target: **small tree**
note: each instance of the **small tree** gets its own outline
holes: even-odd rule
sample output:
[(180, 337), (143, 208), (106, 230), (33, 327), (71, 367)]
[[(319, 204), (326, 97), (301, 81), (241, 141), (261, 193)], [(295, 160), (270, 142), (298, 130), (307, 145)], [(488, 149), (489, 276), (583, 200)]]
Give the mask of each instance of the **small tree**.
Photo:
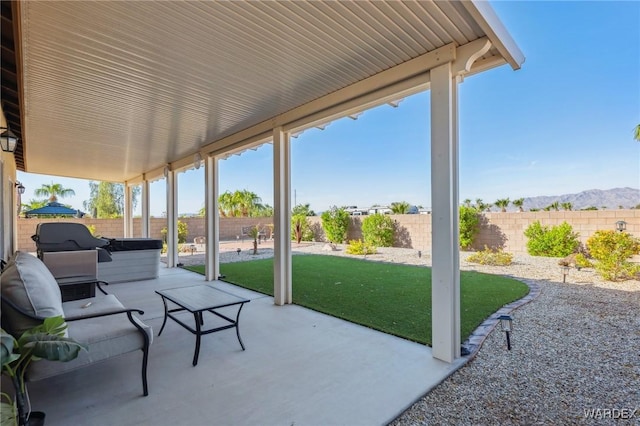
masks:
[(534, 222), (525, 230), (524, 235), (528, 238), (527, 245), (527, 250), (529, 254), (533, 256), (556, 257), (565, 257), (577, 250), (579, 246), (578, 234), (573, 232), (572, 226), (565, 222), (556, 226), (550, 227), (544, 226), (538, 221)]
[(307, 215), (303, 213), (294, 214), (291, 219), (291, 227), (292, 237), (299, 245), (303, 241), (313, 241), (314, 234), (310, 224), (307, 218)]
[(365, 243), (376, 247), (392, 247), (394, 239), (394, 224), (392, 219), (387, 215), (377, 213), (372, 215), (368, 215), (362, 222), (362, 230), (363, 238)]
[(411, 206), (408, 202), (404, 201), (400, 201), (402, 202), (392, 202), (390, 206), (390, 208), (393, 214), (408, 214)]
[(350, 216), (348, 212), (343, 208), (338, 208), (334, 205), (330, 210), (323, 212), (321, 216), (322, 226), (328, 240), (333, 243), (341, 243), (346, 240)]
[(519, 212), (523, 212), (524, 210), (523, 206), (524, 204), (524, 198), (520, 198), (513, 201), (512, 202), (513, 205), (518, 208)]
[(621, 278), (632, 278), (636, 274), (640, 273), (640, 267), (628, 261), (629, 258), (640, 253), (640, 241), (627, 233), (610, 230), (598, 230), (588, 239), (586, 244), (591, 256), (598, 261), (595, 266), (596, 270), (604, 279), (614, 281)]
[(479, 210), (476, 208), (463, 205), (459, 209), (459, 241), (460, 247), (464, 249), (471, 247), (479, 230)]
[(501, 212), (506, 212), (506, 208), (508, 207), (510, 203), (510, 199), (508, 198), (504, 198), (506, 199), (500, 199), (496, 200), (494, 204), (495, 204), (496, 207), (500, 208)]
[(256, 226), (251, 227), (248, 232), (248, 236), (252, 238), (253, 240), (253, 255), (257, 255), (258, 237), (259, 239), (260, 233), (260, 226), (258, 225), (254, 225)]
[[(178, 238), (178, 242), (179, 244), (186, 243), (187, 239), (188, 231), (188, 224), (181, 221), (177, 221)], [(163, 237), (164, 242), (168, 241), (167, 240), (167, 236), (168, 230), (166, 227), (161, 230), (161, 233)]]

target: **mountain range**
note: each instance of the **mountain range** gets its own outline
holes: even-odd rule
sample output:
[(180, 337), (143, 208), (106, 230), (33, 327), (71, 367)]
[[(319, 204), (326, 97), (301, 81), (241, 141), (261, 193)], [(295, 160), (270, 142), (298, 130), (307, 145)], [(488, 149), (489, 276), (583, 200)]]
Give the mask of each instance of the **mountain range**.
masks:
[[(606, 190), (592, 189), (573, 194), (568, 194), (553, 196), (543, 196), (529, 197), (524, 199), (523, 207), (526, 212), (532, 209), (542, 209), (555, 202), (572, 204), (572, 210), (577, 210), (586, 209), (590, 207), (595, 207), (599, 210), (605, 209), (636, 208), (640, 205), (640, 189), (626, 187), (624, 188), (615, 188)], [(512, 211), (516, 210), (511, 204), (507, 211)]]

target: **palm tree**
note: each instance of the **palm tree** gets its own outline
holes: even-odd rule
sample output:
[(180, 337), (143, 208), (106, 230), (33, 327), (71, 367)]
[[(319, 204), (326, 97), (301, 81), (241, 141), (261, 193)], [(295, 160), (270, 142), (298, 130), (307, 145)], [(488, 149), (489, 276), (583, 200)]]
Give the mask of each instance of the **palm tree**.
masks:
[(571, 211), (573, 206), (571, 202), (563, 202), (561, 205), (562, 209), (566, 211)]
[(509, 197), (504, 199), (499, 199), (494, 203), (497, 208), (498, 206), (501, 210), (501, 212), (506, 212), (506, 209), (510, 203)]
[(635, 140), (640, 142), (640, 124), (639, 124), (635, 127), (634, 134), (634, 138)]
[(512, 202), (513, 205), (518, 208), (520, 212), (523, 212), (524, 210), (523, 206), (524, 202), (524, 198), (520, 198), (513, 201)]
[(464, 206), (469, 207), (471, 207), (471, 201), (472, 203), (471, 199), (465, 199), (463, 202)]
[(405, 201), (401, 201), (403, 202), (392, 202), (390, 206), (390, 210), (391, 209), (393, 214), (406, 214), (408, 213), (410, 208), (410, 204)]
[(28, 203), (24, 204), (24, 202), (21, 206), (21, 211), (24, 212), (37, 209), (45, 206), (47, 202), (47, 200), (38, 200), (30, 199)]
[(62, 198), (69, 196), (75, 195), (75, 191), (73, 189), (65, 188), (60, 184), (54, 184), (53, 181), (50, 185), (42, 184), (41, 188), (35, 189), (34, 194), (37, 196), (44, 196), (49, 198), (49, 202), (57, 202), (58, 196)]
[(555, 211), (559, 211), (560, 205), (558, 201), (556, 201), (552, 203), (548, 206), (550, 211), (552, 208)]

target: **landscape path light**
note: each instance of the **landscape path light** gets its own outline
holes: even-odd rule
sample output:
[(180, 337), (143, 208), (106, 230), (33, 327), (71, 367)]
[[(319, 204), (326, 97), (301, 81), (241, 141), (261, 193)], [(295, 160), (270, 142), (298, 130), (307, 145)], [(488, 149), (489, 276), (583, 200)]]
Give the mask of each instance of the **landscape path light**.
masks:
[(510, 334), (512, 330), (512, 317), (508, 315), (501, 315), (497, 318), (500, 320), (502, 331), (504, 331), (506, 335), (507, 347), (508, 350), (511, 350)]
[(566, 278), (569, 273), (570, 267), (571, 266), (565, 265), (561, 266), (561, 267), (563, 275), (563, 283), (566, 283)]

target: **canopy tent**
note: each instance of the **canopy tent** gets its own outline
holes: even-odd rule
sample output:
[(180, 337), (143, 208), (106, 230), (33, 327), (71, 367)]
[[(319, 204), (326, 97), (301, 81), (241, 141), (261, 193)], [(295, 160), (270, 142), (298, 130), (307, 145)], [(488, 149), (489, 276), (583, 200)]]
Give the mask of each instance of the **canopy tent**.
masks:
[(48, 202), (45, 206), (25, 212), (25, 217), (34, 216), (74, 216), (81, 217), (85, 214), (79, 210), (72, 209), (57, 202)]

